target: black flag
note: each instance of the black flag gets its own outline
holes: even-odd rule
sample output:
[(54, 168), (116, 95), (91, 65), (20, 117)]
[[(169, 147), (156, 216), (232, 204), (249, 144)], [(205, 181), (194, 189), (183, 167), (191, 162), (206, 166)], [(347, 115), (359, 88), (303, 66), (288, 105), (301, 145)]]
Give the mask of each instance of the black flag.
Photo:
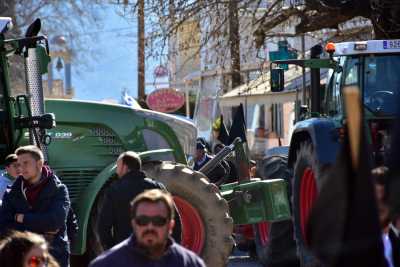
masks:
[(243, 142), (247, 142), (246, 135), (246, 126), (244, 113), (243, 106), (244, 105), (240, 104), (234, 116), (231, 128), (229, 132), (229, 145), (233, 142), (236, 137), (240, 137), (242, 141)]

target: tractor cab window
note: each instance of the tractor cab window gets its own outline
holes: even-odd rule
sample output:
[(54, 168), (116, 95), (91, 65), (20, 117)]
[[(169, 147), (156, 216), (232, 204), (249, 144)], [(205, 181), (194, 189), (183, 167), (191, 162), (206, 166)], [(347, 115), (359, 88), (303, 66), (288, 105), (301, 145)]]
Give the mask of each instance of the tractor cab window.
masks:
[(358, 86), (359, 77), (358, 72), (359, 74), (359, 60), (360, 59), (351, 57), (347, 59), (344, 70), (344, 80), (343, 82), (345, 86), (354, 85), (354, 86)]
[(364, 71), (363, 75), (364, 83), (363, 101), (368, 110), (377, 115), (394, 115), (397, 111), (397, 101), (400, 91), (400, 76), (398, 72), (400, 68), (400, 55), (370, 55), (364, 58)]
[(330, 77), (328, 83), (326, 90), (325, 97), (325, 103), (326, 101), (325, 110), (326, 108), (325, 113), (330, 116), (336, 116), (342, 114), (342, 109), (341, 92), (340, 87), (341, 89), (341, 84), (342, 72), (338, 73), (333, 71), (334, 70), (330, 70), (328, 77)]
[[(143, 132), (144, 141), (146, 146), (148, 150), (164, 149), (168, 149), (172, 148), (170, 146), (163, 136), (156, 132), (152, 130), (146, 129), (144, 129)], [(156, 156), (152, 156), (153, 161), (154, 160), (171, 161), (176, 161), (172, 152), (169, 152), (167, 153), (160, 154)]]

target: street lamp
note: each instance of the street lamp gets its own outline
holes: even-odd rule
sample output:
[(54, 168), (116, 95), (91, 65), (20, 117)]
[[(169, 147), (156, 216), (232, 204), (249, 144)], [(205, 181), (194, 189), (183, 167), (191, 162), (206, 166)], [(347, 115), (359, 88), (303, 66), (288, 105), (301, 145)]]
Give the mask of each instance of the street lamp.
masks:
[[(67, 47), (67, 42), (65, 36), (59, 35), (53, 38), (51, 42), (54, 48), (50, 53), (51, 58), (57, 58), (56, 69), (59, 71), (64, 67), (65, 75), (65, 90), (64, 95), (72, 95), (71, 71), (71, 51)], [(53, 87), (52, 62), (49, 66), (48, 81), (48, 86), (50, 94), (52, 94)], [(64, 66), (63, 65), (62, 61), (64, 61)]]

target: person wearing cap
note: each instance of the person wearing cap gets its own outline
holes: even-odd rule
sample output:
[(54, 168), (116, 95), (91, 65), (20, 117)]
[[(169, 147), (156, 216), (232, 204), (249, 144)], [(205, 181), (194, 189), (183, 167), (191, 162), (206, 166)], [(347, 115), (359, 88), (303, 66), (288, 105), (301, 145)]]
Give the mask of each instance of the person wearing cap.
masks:
[[(205, 164), (213, 158), (213, 156), (209, 155), (207, 152), (206, 147), (202, 142), (198, 141), (197, 141), (196, 145), (196, 149), (195, 162), (193, 169), (196, 171), (200, 170)], [(218, 163), (211, 171), (207, 176), (212, 183), (219, 184), (219, 182), (224, 180), (225, 176), (228, 175), (229, 171), (220, 163)]]
[(5, 163), (4, 161), (5, 166), (5, 170), (0, 175), (0, 204), (1, 206), (1, 201), (6, 190), (8, 186), (11, 186), (16, 178), (18, 177), (20, 171), (19, 170), (19, 166), (17, 160), (17, 155), (15, 154), (9, 154), (5, 159)]

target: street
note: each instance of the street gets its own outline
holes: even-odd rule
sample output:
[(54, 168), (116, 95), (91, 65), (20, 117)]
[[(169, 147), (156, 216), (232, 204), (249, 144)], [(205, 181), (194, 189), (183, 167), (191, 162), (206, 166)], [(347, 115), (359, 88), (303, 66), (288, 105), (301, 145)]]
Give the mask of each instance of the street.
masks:
[(228, 267), (261, 267), (262, 265), (255, 260), (250, 258), (249, 256), (232, 256), (229, 258), (229, 262)]
[(229, 258), (229, 262), (228, 267), (260, 267), (262, 266), (256, 259), (252, 258), (245, 252), (240, 251), (236, 249), (235, 249), (231, 256)]

